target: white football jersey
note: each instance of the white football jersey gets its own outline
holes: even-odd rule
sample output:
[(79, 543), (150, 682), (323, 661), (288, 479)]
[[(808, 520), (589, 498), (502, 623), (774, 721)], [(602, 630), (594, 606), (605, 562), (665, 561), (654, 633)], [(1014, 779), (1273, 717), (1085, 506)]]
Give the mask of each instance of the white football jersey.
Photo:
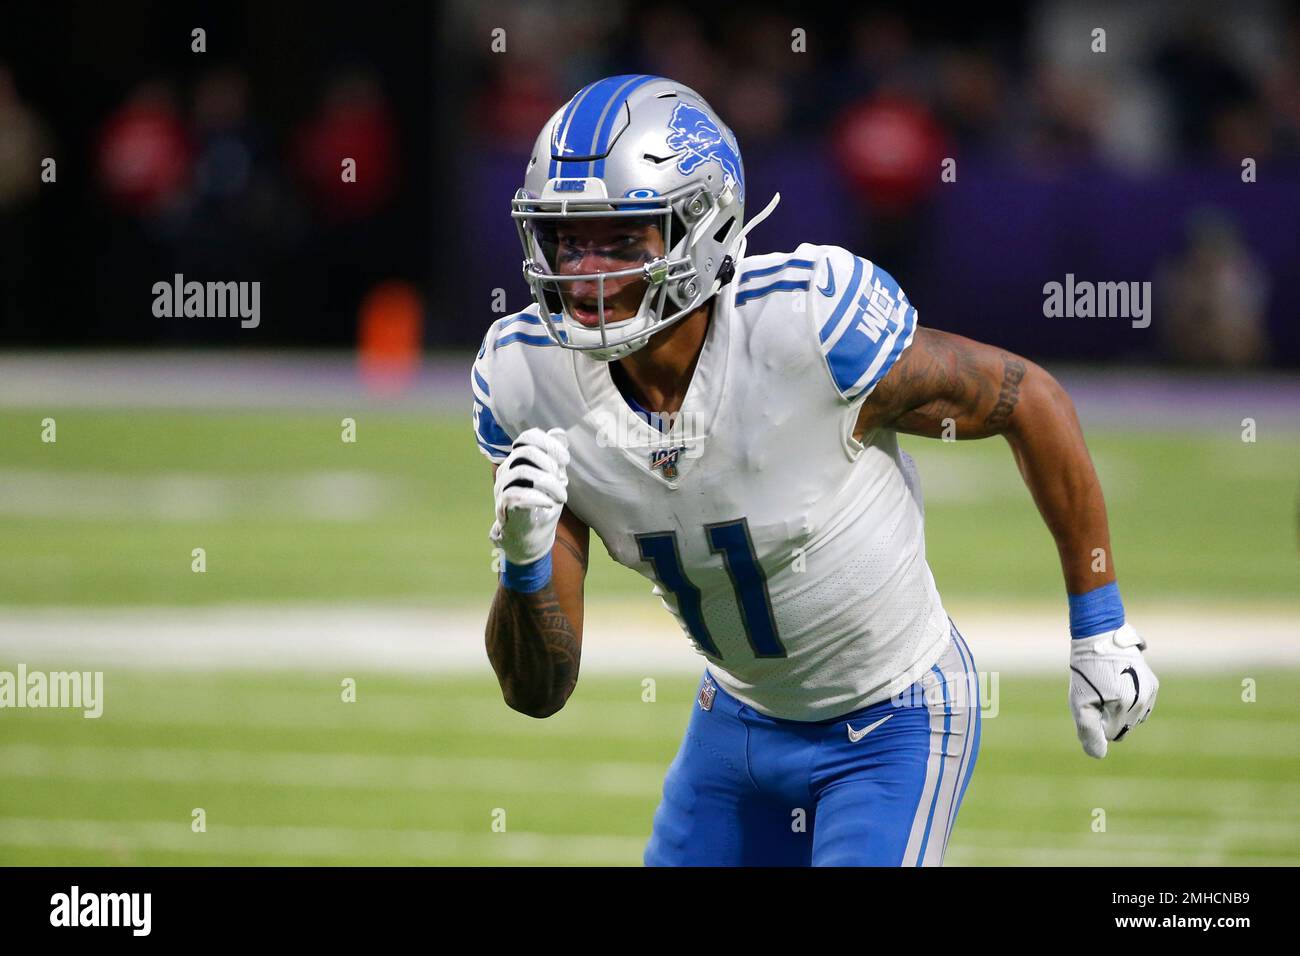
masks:
[(492, 323), (472, 370), (473, 420), (480, 449), (495, 463), (504, 460), (513, 437), (530, 427), (567, 429), (570, 453), (568, 507), (598, 535), (614, 560), (643, 574), (707, 662), (707, 669), (726, 691), (766, 715), (802, 721), (826, 720), (889, 698), (908, 687), (938, 660), (950, 635), (948, 621), (925, 558), (922, 499), (914, 467), (890, 429), (879, 429), (857, 441), (851, 436), (861, 403), (912, 341), (917, 313), (889, 273), (839, 247), (804, 244), (792, 252), (744, 257), (733, 280), (719, 292), (701, 353), (680, 412), (669, 422), (646, 421), (615, 386), (608, 364), (551, 343), (535, 305)]

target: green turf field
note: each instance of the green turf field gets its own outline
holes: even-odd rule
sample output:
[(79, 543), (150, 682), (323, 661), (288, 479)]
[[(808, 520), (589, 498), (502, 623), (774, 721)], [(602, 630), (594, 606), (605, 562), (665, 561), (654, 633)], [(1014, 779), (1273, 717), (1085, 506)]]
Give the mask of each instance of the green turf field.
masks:
[[(490, 467), (477, 451), (468, 421), (375, 412), (357, 415), (357, 443), (341, 442), (339, 422), (344, 414), (236, 413), (206, 414), (59, 410), (0, 412), (0, 490), (18, 477), (48, 486), (49, 513), (32, 519), (9, 507), (0, 514), (0, 604), (175, 604), (305, 600), (329, 602), (382, 599), (482, 604), (495, 586), (486, 532), (491, 522)], [(1276, 599), (1300, 602), (1300, 564), (1297, 560), (1297, 493), (1300, 489), (1300, 437), (1292, 435), (1245, 445), (1231, 433), (1219, 439), (1183, 434), (1093, 433), (1088, 437), (1108, 496), (1114, 551), (1128, 602), (1150, 597), (1241, 600)], [(928, 556), (941, 590), (947, 596), (1061, 601), (1062, 586), (1054, 548), (1002, 440), (953, 443), (911, 438), (904, 445), (919, 463), (927, 501)], [(644, 579), (612, 564), (595, 538), (591, 587), (603, 593), (644, 596)], [(180, 518), (137, 513), (129, 502), (161, 497)], [(205, 547), (210, 570), (201, 576), (190, 572), (191, 549)], [(56, 418), (58, 442), (40, 443), (40, 420)], [(349, 494), (369, 510), (344, 518)], [(303, 499), (315, 490), (327, 500), (316, 507)], [(103, 499), (93, 515), (84, 515), (87, 499)]]
[[(693, 697), (694, 679), (664, 675), (654, 703), (642, 703), (640, 677), (586, 674), (568, 708), (545, 722), (518, 716), (504, 707), (485, 661), (482, 673), (434, 680), (359, 674), (357, 703), (342, 703), (337, 674), (113, 671), (110, 715), (91, 721), (72, 711), (0, 711), (0, 863), (637, 863)], [(0, 410), (0, 628), (12, 606), (66, 607), (371, 602), (485, 608), (495, 582), (486, 535), (491, 509), (489, 468), (475, 448), (466, 415), (452, 420), (380, 411), (197, 413), (70, 409)], [(1002, 679), (999, 716), (985, 721), (981, 756), (949, 850), (951, 864), (1300, 864), (1300, 672), (1261, 671), (1257, 703), (1242, 703), (1239, 675), (1180, 677), (1162, 684), (1157, 717), (1101, 763), (1082, 755), (1065, 703), (1064, 677)], [(1300, 441), (1111, 431), (1089, 435), (1109, 501), (1116, 558), (1129, 608), (1146, 599), (1273, 607), (1300, 615), (1296, 512)], [(1063, 601), (1055, 553), (1002, 441), (948, 444), (910, 439), (926, 491), (929, 558), (944, 596), (1020, 604)], [(648, 601), (644, 579), (612, 564), (597, 544), (590, 589)], [(358, 442), (340, 442), (340, 417), (356, 417)], [(58, 443), (40, 442), (40, 420), (57, 419)], [(190, 572), (194, 547), (206, 548), (208, 571)], [(207, 833), (190, 831), (195, 807), (206, 812)], [(1091, 830), (1098, 807), (1106, 812), (1106, 832)], [(497, 809), (505, 810), (505, 833), (491, 829)]]
[[(356, 703), (342, 703), (334, 676), (200, 675), (114, 675), (113, 720), (88, 721), (73, 713), (12, 713), (0, 749), (0, 862), (38, 864), (364, 863), (427, 864), (638, 864), (664, 773), (681, 737), (696, 683), (679, 678), (659, 680), (656, 703), (643, 703), (639, 678), (586, 677), (566, 709), (544, 722), (517, 715), (501, 705), (491, 678), (426, 681), (361, 676)], [(1002, 681), (998, 716), (985, 720), (981, 753), (948, 851), (949, 864), (1299, 864), (1300, 860), (1300, 763), (1294, 721), (1300, 673), (1262, 678), (1257, 704), (1242, 704), (1233, 679), (1188, 678), (1162, 685), (1159, 716), (1142, 729), (1142, 746), (1116, 745), (1103, 763), (1084, 756), (1075, 740), (1060, 679)], [(191, 832), (192, 810), (206, 813), (206, 833)], [(1092, 831), (1096, 809), (1105, 810), (1105, 832)], [(505, 832), (493, 832), (494, 813), (504, 809)]]

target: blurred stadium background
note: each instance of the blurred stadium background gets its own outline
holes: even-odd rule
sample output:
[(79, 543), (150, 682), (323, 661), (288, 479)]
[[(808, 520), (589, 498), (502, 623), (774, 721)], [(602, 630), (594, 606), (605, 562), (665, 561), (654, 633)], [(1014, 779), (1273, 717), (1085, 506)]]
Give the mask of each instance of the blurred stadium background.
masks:
[[(888, 266), (930, 325), (995, 342), (1049, 366), (1074, 393), (1106, 491), (1125, 601), (1163, 681), (1157, 714), (1101, 764), (1081, 753), (1066, 706), (1066, 613), (1055, 552), (1003, 443), (904, 442), (919, 462), (927, 499), (929, 558), (949, 610), (998, 684), (998, 702), (949, 851), (950, 864), (1300, 864), (1300, 526), (1300, 10), (1285, 3), (1040, 3), (930, 16), (902, 4), (818, 12), (747, 3), (744, 16), (687, 5), (576, 1), (349, 7), (136, 4), (7, 18), (0, 55), (0, 668), (104, 670), (104, 716), (86, 721), (78, 711), (0, 710), (0, 863), (637, 864), (701, 667), (642, 579), (595, 554), (580, 687), (561, 714), (535, 722), (504, 707), (481, 644), (492, 587), (489, 473), (469, 429), (468, 360), (502, 299), (508, 312), (528, 304), (508, 202), (541, 122), (579, 86), (607, 73), (660, 72), (696, 87), (737, 131), (756, 204), (778, 189), (785, 200), (750, 243), (759, 252), (808, 241), (843, 244)], [(1154, 283), (1154, 321), (1043, 318), (1042, 285), (1070, 273), (1081, 279)], [(189, 279), (262, 282), (261, 321), (154, 317), (152, 285), (178, 273)], [(340, 156), (357, 159), (357, 182), (340, 182)], [(943, 158), (957, 159), (957, 182), (938, 181)], [(1091, 52), (1093, 28), (1106, 29), (1106, 53)], [(206, 53), (191, 51), (193, 28), (206, 29)], [(43, 158), (56, 159), (56, 181), (41, 181)], [(207, 832), (191, 831), (193, 809), (206, 811)], [(806, 30), (806, 53), (791, 52), (794, 29)], [(344, 679), (356, 680), (356, 703), (341, 701)]]

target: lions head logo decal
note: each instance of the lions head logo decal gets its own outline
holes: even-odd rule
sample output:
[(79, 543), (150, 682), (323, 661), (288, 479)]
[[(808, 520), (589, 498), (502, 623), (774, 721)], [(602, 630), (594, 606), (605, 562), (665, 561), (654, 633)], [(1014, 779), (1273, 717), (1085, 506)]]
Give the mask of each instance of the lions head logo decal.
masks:
[(688, 175), (700, 166), (708, 162), (717, 162), (723, 169), (726, 180), (735, 184), (741, 201), (744, 201), (744, 186), (738, 149), (727, 141), (718, 127), (702, 110), (685, 102), (678, 102), (669, 123), (671, 131), (666, 141), (671, 149), (685, 151), (677, 165), (678, 171)]

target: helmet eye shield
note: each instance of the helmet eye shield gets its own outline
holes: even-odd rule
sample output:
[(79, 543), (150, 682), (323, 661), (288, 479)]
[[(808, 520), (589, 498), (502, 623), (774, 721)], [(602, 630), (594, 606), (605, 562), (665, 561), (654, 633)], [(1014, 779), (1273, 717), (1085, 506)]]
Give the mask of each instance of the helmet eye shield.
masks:
[(632, 220), (613, 220), (610, 225), (618, 224), (611, 236), (597, 240), (580, 236), (572, 224), (538, 224), (534, 227), (539, 236), (543, 249), (551, 248), (554, 252), (546, 258), (555, 264), (560, 274), (576, 274), (582, 272), (581, 266), (585, 257), (591, 255), (610, 267), (596, 271), (608, 272), (638, 268), (657, 256), (645, 224)]

